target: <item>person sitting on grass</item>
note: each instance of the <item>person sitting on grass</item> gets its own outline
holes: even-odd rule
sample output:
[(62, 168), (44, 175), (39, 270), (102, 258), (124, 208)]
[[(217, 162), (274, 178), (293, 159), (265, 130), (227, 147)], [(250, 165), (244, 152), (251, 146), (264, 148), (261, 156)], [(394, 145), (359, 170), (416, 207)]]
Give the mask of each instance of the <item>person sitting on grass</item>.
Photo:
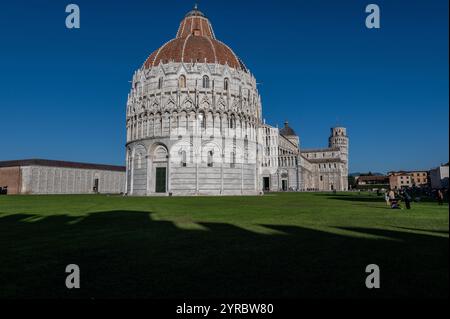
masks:
[(395, 202), (396, 198), (396, 195), (393, 189), (390, 189), (389, 193), (388, 194), (389, 200), (389, 204), (391, 207), (392, 209), (392, 204), (394, 200)]
[(391, 209), (401, 209), (400, 203), (400, 199), (396, 192), (393, 192), (395, 191), (391, 189), (389, 193), (389, 200)]
[(395, 200), (391, 200), (391, 209), (401, 209), (401, 207), (398, 199), (393, 199)]

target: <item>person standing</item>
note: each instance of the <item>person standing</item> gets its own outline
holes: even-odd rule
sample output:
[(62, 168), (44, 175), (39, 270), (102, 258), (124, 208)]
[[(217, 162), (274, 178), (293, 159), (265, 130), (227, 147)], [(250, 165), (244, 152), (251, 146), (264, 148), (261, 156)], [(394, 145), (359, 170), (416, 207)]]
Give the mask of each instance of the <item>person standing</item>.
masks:
[(394, 190), (391, 189), (389, 192), (389, 200), (391, 201), (395, 199), (395, 194)]
[(437, 193), (438, 204), (441, 205), (443, 205), (443, 193), (441, 189), (439, 189)]
[(390, 201), (389, 194), (386, 190), (385, 194), (385, 198), (386, 204), (388, 206), (390, 206)]
[(403, 194), (405, 205), (406, 209), (410, 210), (409, 209), (411, 208), (410, 204), (411, 202), (411, 198), (407, 191), (405, 190)]

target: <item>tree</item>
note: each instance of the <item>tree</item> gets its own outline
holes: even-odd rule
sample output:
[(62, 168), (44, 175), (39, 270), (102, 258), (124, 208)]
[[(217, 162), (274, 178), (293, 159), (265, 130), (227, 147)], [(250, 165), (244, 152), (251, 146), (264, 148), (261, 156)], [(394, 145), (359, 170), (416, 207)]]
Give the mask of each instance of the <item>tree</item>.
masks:
[(349, 187), (353, 189), (354, 188), (356, 187), (356, 178), (353, 176), (348, 176), (348, 183)]

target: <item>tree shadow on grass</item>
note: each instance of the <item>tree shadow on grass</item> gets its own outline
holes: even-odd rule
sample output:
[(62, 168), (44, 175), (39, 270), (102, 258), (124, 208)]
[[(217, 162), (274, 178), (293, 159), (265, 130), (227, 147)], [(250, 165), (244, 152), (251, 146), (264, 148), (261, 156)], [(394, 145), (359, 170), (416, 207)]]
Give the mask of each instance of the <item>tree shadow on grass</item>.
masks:
[[(342, 228), (338, 231), (380, 236), (379, 239), (356, 237), (294, 226), (280, 225), (259, 225), (277, 231), (276, 234), (259, 234), (227, 223), (198, 223), (203, 229), (180, 229), (171, 222), (153, 220), (150, 212), (132, 211), (104, 211), (90, 214), (83, 218), (64, 215), (53, 215), (40, 219), (38, 215), (26, 214), (8, 215), (0, 218), (0, 249), (2, 256), (0, 267), (0, 297), (13, 298), (175, 298), (215, 298), (238, 297), (254, 298), (275, 297), (305, 298), (356, 297), (435, 297), (448, 298), (448, 238), (429, 235), (380, 229)], [(382, 289), (369, 291), (365, 286), (365, 266), (373, 263), (380, 265)], [(65, 266), (73, 263), (79, 265), (81, 270), (81, 289), (68, 290), (65, 286)]]
[(443, 235), (447, 235), (449, 234), (449, 230), (437, 230), (418, 228), (403, 227), (397, 226), (392, 226), (398, 229), (400, 229), (412, 231), (416, 231), (427, 232), (439, 234)]

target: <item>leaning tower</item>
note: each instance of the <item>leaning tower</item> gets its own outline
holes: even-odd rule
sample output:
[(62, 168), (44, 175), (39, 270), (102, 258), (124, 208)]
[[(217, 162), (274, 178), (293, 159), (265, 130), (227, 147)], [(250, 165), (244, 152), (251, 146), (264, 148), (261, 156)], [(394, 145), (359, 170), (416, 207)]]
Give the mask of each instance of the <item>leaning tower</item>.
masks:
[(344, 186), (342, 190), (348, 190), (348, 157), (349, 141), (348, 137), (346, 133), (346, 128), (342, 127), (335, 127), (331, 129), (331, 134), (329, 138), (329, 148), (339, 148), (340, 152), (340, 157), (342, 162), (341, 171), (341, 185)]

